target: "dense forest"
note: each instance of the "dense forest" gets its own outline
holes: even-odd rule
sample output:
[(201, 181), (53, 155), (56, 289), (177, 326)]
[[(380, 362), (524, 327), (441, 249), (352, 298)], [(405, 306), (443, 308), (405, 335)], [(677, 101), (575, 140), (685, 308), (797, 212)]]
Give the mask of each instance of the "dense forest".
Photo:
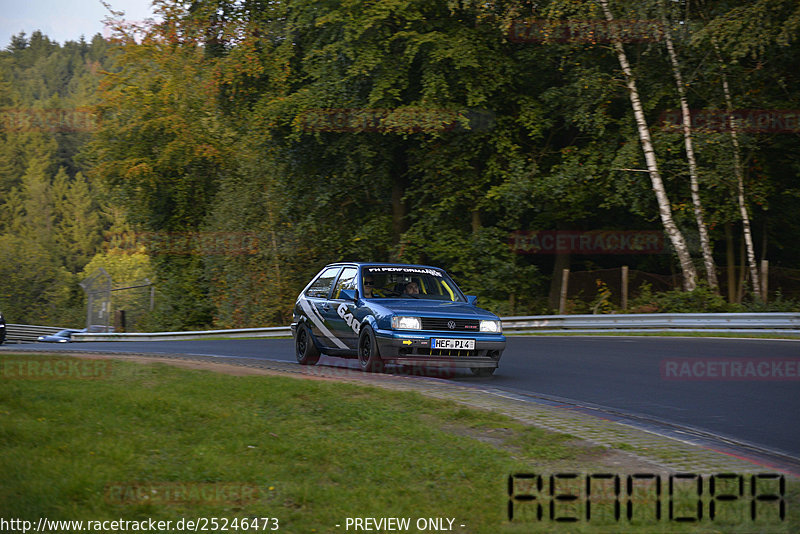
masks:
[[(102, 266), (118, 286), (154, 283), (153, 305), (138, 328), (177, 329), (288, 325), (294, 299), (308, 279), (329, 261), (348, 260), (419, 262), (446, 267), (466, 292), (478, 295), (482, 305), (504, 315), (552, 313), (562, 268), (586, 272), (622, 266), (675, 278), (677, 288), (663, 295), (645, 286), (633, 300), (644, 311), (675, 311), (799, 309), (800, 237), (800, 7), (795, 0), (643, 0), (457, 1), (453, 0), (155, 0), (158, 22), (133, 25), (116, 13), (112, 37), (56, 43), (40, 33), (16, 35), (0, 55), (0, 304), (9, 322), (83, 326), (86, 302), (79, 283)], [(651, 254), (562, 249), (541, 253), (531, 243), (542, 237), (596, 235), (600, 231), (659, 236), (663, 248)], [(598, 293), (575, 295), (573, 310), (620, 311), (605, 301), (609, 288), (600, 280)], [(769, 260), (770, 285), (762, 287), (762, 260)]]

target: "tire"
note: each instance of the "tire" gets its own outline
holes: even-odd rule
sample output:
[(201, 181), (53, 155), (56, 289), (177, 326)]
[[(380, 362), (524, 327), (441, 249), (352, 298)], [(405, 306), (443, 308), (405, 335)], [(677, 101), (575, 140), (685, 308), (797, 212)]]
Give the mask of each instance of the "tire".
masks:
[(367, 372), (383, 372), (384, 368), (384, 363), (380, 356), (379, 350), (373, 330), (368, 326), (364, 326), (361, 330), (358, 347), (358, 358), (361, 369)]
[(298, 324), (295, 341), (296, 360), (302, 365), (312, 365), (316, 364), (320, 357), (320, 353), (318, 349), (315, 345), (309, 328), (304, 324)]
[(471, 368), (471, 372), (476, 376), (481, 377), (489, 377), (495, 372), (496, 368)]

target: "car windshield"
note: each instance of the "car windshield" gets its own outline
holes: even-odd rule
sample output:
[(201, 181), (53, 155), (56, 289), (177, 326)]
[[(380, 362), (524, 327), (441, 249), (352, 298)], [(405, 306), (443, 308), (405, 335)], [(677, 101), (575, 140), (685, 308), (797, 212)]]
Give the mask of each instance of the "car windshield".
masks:
[(58, 332), (53, 336), (60, 337), (70, 337), (73, 332), (72, 330), (63, 330)]
[(437, 300), (456, 302), (464, 302), (465, 298), (455, 284), (446, 273), (437, 269), (422, 267), (398, 266), (364, 266), (361, 273), (363, 297), (368, 298), (399, 298)]

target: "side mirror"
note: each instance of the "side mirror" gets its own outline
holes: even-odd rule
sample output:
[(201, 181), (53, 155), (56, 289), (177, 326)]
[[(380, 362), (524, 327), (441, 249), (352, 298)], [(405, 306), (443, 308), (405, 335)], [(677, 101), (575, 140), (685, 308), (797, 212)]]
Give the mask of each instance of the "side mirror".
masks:
[(342, 299), (356, 301), (358, 300), (358, 289), (343, 289), (340, 293), (340, 298)]
[(473, 295), (466, 295), (467, 302), (471, 305), (477, 305), (477, 296)]

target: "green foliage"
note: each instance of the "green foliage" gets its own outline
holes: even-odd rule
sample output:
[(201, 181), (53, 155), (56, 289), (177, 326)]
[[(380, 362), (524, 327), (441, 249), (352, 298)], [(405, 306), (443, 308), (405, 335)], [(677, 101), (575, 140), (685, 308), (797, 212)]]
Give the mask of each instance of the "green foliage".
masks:
[(749, 299), (742, 303), (742, 311), (762, 313), (767, 312), (800, 312), (800, 300), (797, 299), (785, 298), (780, 290), (770, 296), (765, 304), (762, 300)]
[[(551, 0), (537, 4), (506, 2), (395, 0), (382, 2), (287, 0), (268, 2), (158, 0), (161, 23), (143, 26), (138, 43), (122, 21), (114, 38), (57, 44), (40, 33), (16, 36), (0, 57), (0, 109), (95, 109), (97, 130), (72, 132), (0, 130), (0, 235), (26, 238), (45, 262), (75, 275), (123, 233), (147, 232), (169, 236), (247, 235), (256, 246), (246, 251), (178, 253), (144, 249), (158, 284), (157, 312), (149, 318), (154, 329), (287, 324), (296, 293), (323, 264), (338, 260), (415, 261), (443, 266), (486, 307), (508, 315), (543, 312), (553, 257), (515, 254), (507, 245), (511, 231), (544, 230), (651, 229), (661, 224), (640, 146), (618, 60), (604, 41), (557, 39), (518, 43), (507, 37), (512, 23), (531, 17), (561, 24), (603, 18), (598, 3)], [(796, 70), (798, 10), (792, 1), (709, 2), (685, 8), (658, 0), (624, 1), (610, 6), (619, 21), (666, 19), (675, 26), (675, 43), (693, 109), (723, 109), (720, 78), (724, 67), (737, 108), (795, 110), (800, 83)], [(800, 154), (792, 135), (742, 131), (740, 138), (756, 245), (774, 265), (793, 266), (800, 260), (797, 244)], [(662, 113), (677, 108), (677, 94), (662, 40), (624, 43), (636, 78), (675, 219), (683, 230), (694, 225), (681, 132), (660, 125)], [(702, 200), (720, 266), (724, 256), (722, 226), (739, 222), (728, 132), (698, 129), (694, 133)], [(622, 261), (640, 270), (670, 272), (675, 259), (661, 256), (571, 258), (614, 268)], [(659, 308), (703, 310), (720, 307), (712, 292), (700, 287), (697, 294), (655, 296)], [(591, 302), (574, 301), (572, 310), (607, 311), (607, 297)], [(469, 112), (492, 118), (481, 124), (468, 121)], [(75, 307), (81, 296), (70, 289), (67, 308)], [(708, 59), (715, 42), (724, 61)]]
[(80, 325), (80, 307), (76, 310), (71, 290), (75, 285), (75, 278), (60, 265), (49, 250), (35, 241), (10, 235), (0, 235), (0, 278), (3, 282), (0, 286), (0, 306), (8, 322), (22, 324), (47, 324), (67, 327)]
[(606, 283), (599, 279), (596, 280), (597, 290), (597, 294), (594, 300), (591, 304), (592, 313), (598, 314), (596, 313), (606, 314), (614, 312), (614, 307), (611, 301), (612, 292)]
[(724, 298), (714, 292), (704, 283), (700, 283), (696, 289), (692, 291), (673, 290), (667, 292), (653, 293), (651, 284), (644, 284), (640, 289), (639, 295), (630, 301), (630, 313), (719, 313), (733, 311)]
[(85, 169), (74, 157), (90, 135), (86, 110), (95, 97), (99, 70), (108, 59), (108, 43), (98, 36), (90, 42), (68, 42), (61, 46), (36, 31), (29, 39), (23, 33), (15, 37), (7, 50), (0, 52), (0, 113), (3, 117), (0, 138), (0, 270), (5, 281), (0, 299), (0, 306), (11, 322), (68, 326), (83, 326), (83, 296), (78, 286), (80, 277), (76, 275), (99, 249), (103, 227), (110, 219), (98, 211), (97, 190), (81, 171)]

